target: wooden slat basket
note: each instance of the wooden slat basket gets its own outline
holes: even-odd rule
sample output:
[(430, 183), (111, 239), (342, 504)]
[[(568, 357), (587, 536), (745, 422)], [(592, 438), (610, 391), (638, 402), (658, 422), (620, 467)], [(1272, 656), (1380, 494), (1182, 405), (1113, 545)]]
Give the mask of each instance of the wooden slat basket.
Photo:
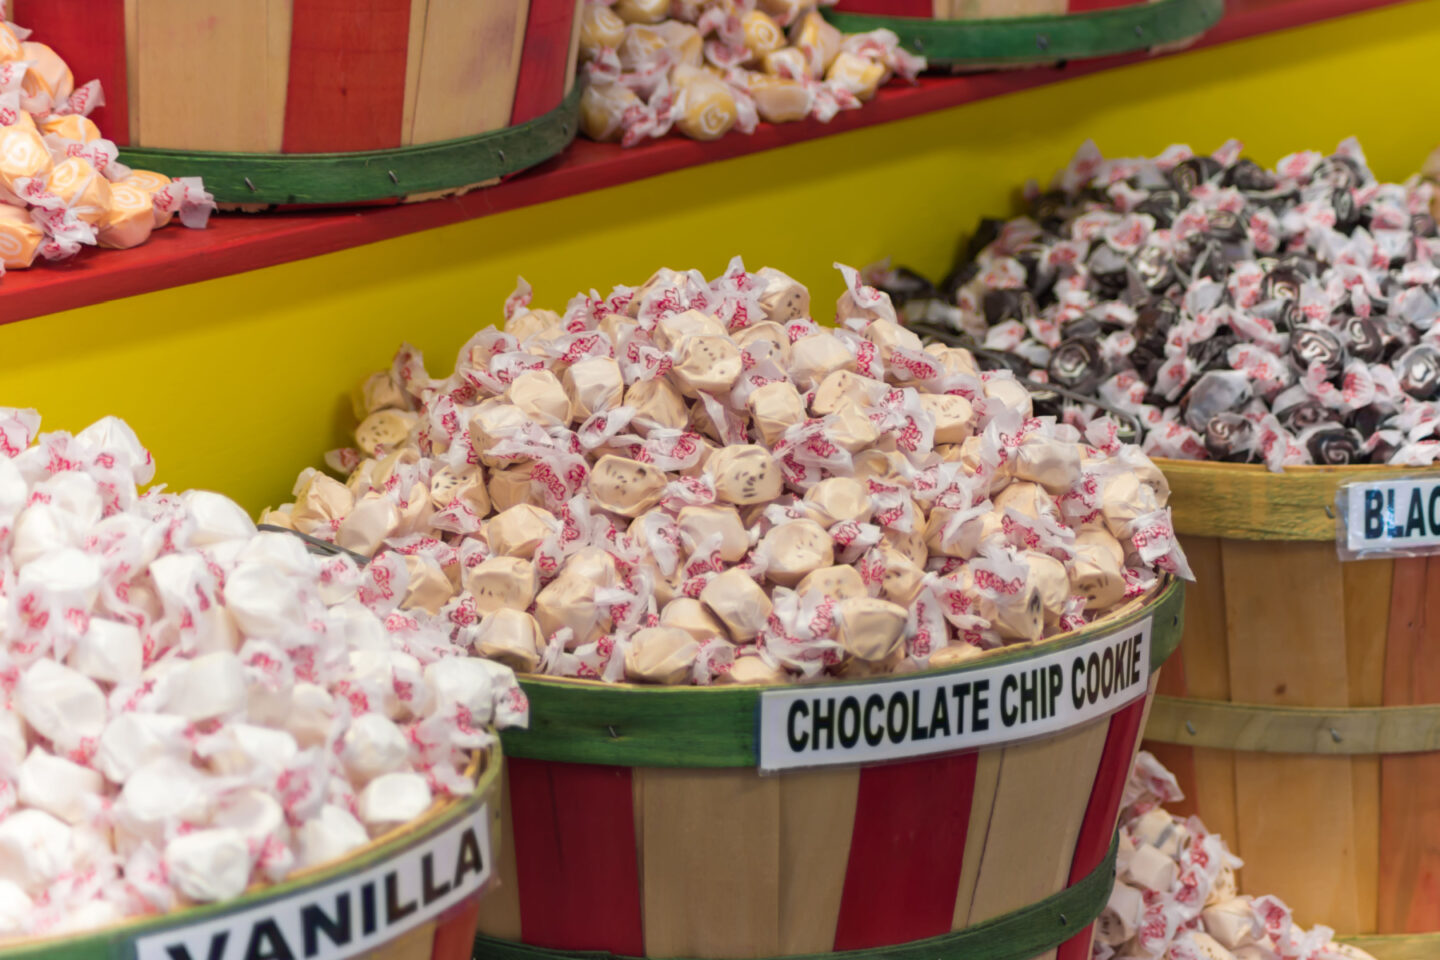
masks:
[(421, 819), (386, 833), (344, 859), (297, 873), (276, 886), (256, 886), (239, 898), (222, 903), (189, 908), (159, 917), (139, 918), (114, 927), (65, 936), (0, 940), (0, 960), (173, 960), (184, 957), (235, 960), (258, 957), (320, 957), (337, 960), (363, 956), (368, 960), (470, 960), (481, 900), (494, 885), (501, 870), (495, 859), (499, 843), (503, 755), (498, 745), (479, 753), (472, 768), (477, 784), (468, 797), (438, 800)]
[[(1339, 561), (1336, 546), (1336, 487), (1342, 483), (1430, 473), (1383, 466), (1297, 467), (1276, 475), (1257, 465), (1156, 460), (1171, 485), (1175, 525), (1196, 577), (1186, 604), (1185, 640), (1162, 674), (1146, 733), (1147, 745), (1179, 778), (1188, 799), (1179, 812), (1195, 812), (1246, 861), (1239, 878), (1243, 892), (1279, 895), (1305, 924), (1324, 923), (1344, 935), (1407, 935), (1440, 931), (1440, 821), (1436, 817), (1440, 772), (1440, 559)], [(1383, 958), (1440, 957), (1439, 934), (1432, 937), (1354, 940)]]
[(926, 56), (931, 64), (968, 70), (1048, 64), (1073, 59), (1107, 56), (1189, 43), (1220, 20), (1225, 0), (985, 0), (841, 0), (826, 16), (845, 32), (861, 32), (883, 27), (895, 31), (905, 47)]
[[(1177, 581), (1082, 631), (950, 668), (918, 674), (786, 687), (650, 687), (547, 678), (522, 679), (533, 708), (529, 731), (508, 731), (503, 836), (502, 884), (482, 906), (475, 956), (500, 960), (581, 960), (586, 957), (739, 958), (819, 955), (956, 960), (1089, 960), (1092, 921), (1104, 907), (1114, 880), (1114, 827), (1156, 668), (1178, 641), (1183, 593)], [(1053, 656), (1069, 662), (1149, 631), (1149, 657), (1135, 645), (1132, 680), (1118, 704), (1027, 739), (883, 762), (847, 762), (765, 774), (769, 704), (792, 697), (835, 705), (837, 739), (847, 736), (846, 701), (894, 703), (917, 684), (981, 690), (981, 677), (996, 676), (987, 711), (1005, 684), (993, 672), (1023, 676)], [(930, 715), (927, 699), (913, 716)]]
[(12, 17), (68, 61), (78, 81), (99, 78), (107, 103), (94, 115), (103, 132), (121, 146), (121, 161), (174, 176), (200, 176), (219, 202), (254, 206), (328, 204), (423, 199), (484, 184), (560, 153), (575, 135), (579, 88), (575, 82), (580, 0), (366, 0), (8, 0)]

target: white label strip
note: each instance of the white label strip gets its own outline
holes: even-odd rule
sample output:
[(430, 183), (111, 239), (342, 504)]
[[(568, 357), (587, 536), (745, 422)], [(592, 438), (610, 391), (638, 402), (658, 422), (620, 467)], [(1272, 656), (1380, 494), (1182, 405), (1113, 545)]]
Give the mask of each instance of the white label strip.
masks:
[(182, 925), (135, 938), (135, 960), (259, 960), (281, 958), (296, 960), (342, 960), (368, 951), (429, 920), (484, 887), (493, 872), (487, 803), (443, 832), (360, 873), (246, 909), (190, 925)]
[(1068, 649), (994, 667), (948, 674), (902, 678), (863, 684), (821, 685), (767, 689), (760, 697), (760, 770), (766, 772), (797, 768), (867, 763), (943, 753), (1021, 740), (1059, 731), (1101, 717), (1142, 696), (1148, 687), (1152, 620), (1147, 617), (1124, 629)]
[(1344, 484), (1347, 501), (1346, 530), (1346, 546), (1350, 551), (1403, 550), (1440, 545), (1440, 478), (1413, 480), (1395, 480)]

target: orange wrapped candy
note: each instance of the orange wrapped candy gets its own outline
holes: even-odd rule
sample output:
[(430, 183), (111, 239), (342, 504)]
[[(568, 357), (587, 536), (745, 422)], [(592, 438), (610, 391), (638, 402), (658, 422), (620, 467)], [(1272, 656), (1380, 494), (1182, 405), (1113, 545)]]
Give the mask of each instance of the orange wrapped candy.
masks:
[[(133, 169), (129, 175), (118, 182), (121, 184), (136, 188), (150, 196), (153, 204), (153, 198), (156, 192), (166, 187), (172, 182), (170, 178), (157, 172), (137, 169)], [(153, 206), (154, 227), (157, 229), (168, 224), (173, 216), (173, 211), (163, 210), (157, 206)]]
[(43, 135), (54, 134), (63, 138), (84, 143), (88, 143), (102, 138), (102, 134), (94, 122), (77, 114), (53, 115), (41, 121), (38, 125), (39, 132)]
[(53, 49), (42, 43), (27, 41), (22, 44), (22, 58), (32, 63), (21, 84), (24, 92), (30, 96), (48, 95), (55, 102), (65, 101), (74, 90), (74, 79), (70, 68)]
[(38, 133), (34, 130), (16, 125), (0, 129), (0, 184), (12, 192), (16, 192), (15, 184), (19, 179), (44, 176), (51, 169), (51, 157), (48, 149)]
[(8, 62), (23, 59), (23, 51), (21, 42), (7, 24), (0, 22), (0, 62)]
[(77, 157), (71, 157), (56, 165), (51, 172), (48, 182), (49, 191), (64, 200), (79, 219), (97, 225), (110, 209), (112, 193), (110, 184), (87, 160)]
[(0, 204), (0, 262), (8, 269), (23, 269), (31, 266), (44, 238), (42, 230), (34, 223), (26, 209), (6, 204)]
[(137, 246), (147, 240), (155, 226), (154, 204), (151, 195), (138, 187), (121, 182), (110, 186), (111, 200), (109, 209), (100, 220), (97, 242), (100, 247), (123, 249)]

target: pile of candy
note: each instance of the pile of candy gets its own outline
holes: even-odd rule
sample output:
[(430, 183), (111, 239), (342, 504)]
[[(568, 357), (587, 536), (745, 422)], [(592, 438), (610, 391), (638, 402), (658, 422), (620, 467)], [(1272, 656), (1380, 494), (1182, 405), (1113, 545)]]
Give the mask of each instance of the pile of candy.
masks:
[(1116, 442), (1114, 423), (1096, 422), (1085, 432), (1032, 415), (1029, 393), (1009, 372), (980, 373), (967, 350), (922, 344), (897, 321), (890, 299), (841, 266), (848, 286), (836, 305), (837, 328), (821, 328), (810, 317), (810, 291), (777, 269), (748, 272), (737, 257), (720, 278), (662, 268), (643, 286), (575, 296), (562, 314), (531, 308), (525, 281), (506, 303), (504, 329), (486, 328), (463, 346), (451, 376), (432, 380), (414, 348), (402, 347), (392, 368), (365, 381), (357, 405), (356, 447), (328, 455), (347, 483), (308, 469), (295, 486), (296, 501), (261, 518), (381, 559), (402, 553), (423, 606), (452, 626), (456, 640), (521, 671), (663, 683), (778, 682), (825, 673), (857, 676), (952, 663), (998, 647), (1073, 629), (1156, 586), (1158, 571), (1189, 575), (1171, 529), (1165, 480), (1139, 449)]
[(347, 557), (317, 558), (293, 534), (260, 532), (237, 504), (213, 492), (136, 492), (154, 473), (149, 454), (124, 423), (109, 417), (74, 435), (57, 431), (34, 438), (40, 417), (31, 409), (0, 409), (0, 788), (0, 937), (71, 932), (239, 895), (252, 882), (279, 881), (295, 870), (333, 860), (426, 813), (435, 797), (468, 793), (470, 753), (493, 742), (486, 726), (525, 725), (528, 705), (507, 667), (468, 656), (445, 635), (407, 616), (406, 567), (380, 559), (363, 570)]
[(146, 241), (153, 230), (166, 225), (177, 214), (186, 227), (203, 228), (215, 204), (197, 177), (172, 181), (159, 173), (131, 169), (118, 162), (116, 144), (104, 138), (87, 114), (104, 103), (98, 80), (76, 88), (71, 70), (50, 46), (28, 40), (29, 31), (10, 22), (0, 24), (0, 265), (7, 269), (30, 268), (37, 256), (54, 261), (74, 256), (86, 245), (128, 249)]
[(1012, 356), (984, 358), (1098, 401), (1067, 405), (1065, 419), (1080, 425), (1108, 410), (1132, 416), (1144, 434), (1143, 447), (1152, 456), (1265, 463), (1273, 470), (1296, 464), (1382, 463), (1428, 466), (1440, 452), (1440, 237), (1430, 208), (1436, 187), (1415, 177), (1402, 185), (1376, 182), (1358, 145), (1350, 139), (1329, 157), (1313, 152), (1292, 153), (1269, 172), (1244, 157), (1234, 140), (1207, 157), (1176, 145), (1154, 159), (1104, 160), (1088, 142), (1046, 192), (1030, 187), (1031, 215), (1005, 223), (987, 222), (972, 245), (972, 255), (937, 290), (912, 272), (881, 270), (871, 281), (911, 298), (906, 315), (966, 333), (985, 347)]
[(1138, 754), (1124, 797), (1117, 864), (1118, 879), (1105, 910), (1097, 922), (1092, 955), (1095, 960), (1109, 960), (1113, 957), (1176, 960), (1374, 960), (1366, 951), (1332, 941), (1334, 931), (1321, 925), (1306, 931), (1294, 922), (1289, 908), (1275, 896), (1238, 896), (1234, 871), (1243, 865), (1217, 834), (1210, 834), (1196, 816), (1183, 820), (1159, 806), (1184, 799), (1175, 778), (1148, 752)]
[(676, 129), (694, 139), (713, 140), (734, 129), (750, 134), (759, 120), (776, 123), (814, 117), (826, 123), (840, 110), (857, 108), (895, 74), (912, 81), (926, 61), (901, 49), (892, 30), (845, 36), (822, 18), (811, 0), (748, 0), (588, 0), (581, 14), (580, 56), (584, 64), (581, 129), (590, 139), (633, 145)]

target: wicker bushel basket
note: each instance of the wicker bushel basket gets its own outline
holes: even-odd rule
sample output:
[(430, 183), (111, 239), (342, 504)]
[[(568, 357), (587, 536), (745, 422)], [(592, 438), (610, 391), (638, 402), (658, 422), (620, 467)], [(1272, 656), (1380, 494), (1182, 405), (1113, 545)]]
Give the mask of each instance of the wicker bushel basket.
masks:
[[(827, 956), (1087, 960), (1093, 922), (1113, 886), (1114, 828), (1154, 672), (1179, 639), (1183, 586), (1175, 581), (1081, 631), (942, 670), (857, 681), (777, 687), (650, 687), (542, 677), (522, 681), (533, 704), (532, 729), (508, 734), (502, 842), (513, 855), (502, 864), (502, 886), (482, 905), (477, 957), (571, 960), (586, 956), (729, 958)], [(1128, 672), (1124, 694), (1088, 715), (1060, 716), (1075, 689), (1103, 683), (1109, 648)], [(977, 716), (993, 718), (992, 732), (1015, 720), (1009, 739), (950, 751), (936, 743), (964, 719), (978, 737)], [(830, 766), (793, 768), (822, 743)]]
[(250, 205), (339, 204), (394, 199), (416, 200), (479, 185), (556, 155), (573, 139), (579, 92), (575, 79), (580, 0), (376, 0), (364, 3), (303, 0), (10, 0), (11, 16), (65, 58), (79, 81), (99, 78), (107, 100), (95, 119), (119, 146), (124, 163), (174, 176), (200, 176), (219, 202)]
[(258, 886), (235, 900), (178, 911), (164, 916), (140, 918), (117, 926), (73, 935), (0, 941), (0, 960), (238, 960), (366, 957), (375, 960), (470, 960), (480, 901), (502, 871), (494, 859), (498, 852), (503, 758), (498, 746), (483, 753), (476, 763), (477, 785), (467, 797), (437, 801), (424, 817), (379, 837), (343, 860), (301, 872), (274, 886)]
[[(1440, 559), (1339, 560), (1336, 548), (1336, 486), (1424, 472), (1384, 466), (1295, 467), (1278, 474), (1254, 465), (1159, 460), (1171, 487), (1175, 524), (1197, 579), (1186, 601), (1185, 641), (1162, 675), (1146, 733), (1147, 745), (1176, 773), (1187, 796), (1186, 808), (1228, 839), (1245, 864), (1239, 876), (1242, 891), (1278, 894), (1304, 923), (1323, 922), (1345, 935), (1440, 932), (1440, 901), (1433, 879), (1440, 874), (1440, 830), (1435, 797), (1440, 785), (1440, 607)], [(1355, 940), (1383, 956), (1440, 956), (1440, 937)]]

